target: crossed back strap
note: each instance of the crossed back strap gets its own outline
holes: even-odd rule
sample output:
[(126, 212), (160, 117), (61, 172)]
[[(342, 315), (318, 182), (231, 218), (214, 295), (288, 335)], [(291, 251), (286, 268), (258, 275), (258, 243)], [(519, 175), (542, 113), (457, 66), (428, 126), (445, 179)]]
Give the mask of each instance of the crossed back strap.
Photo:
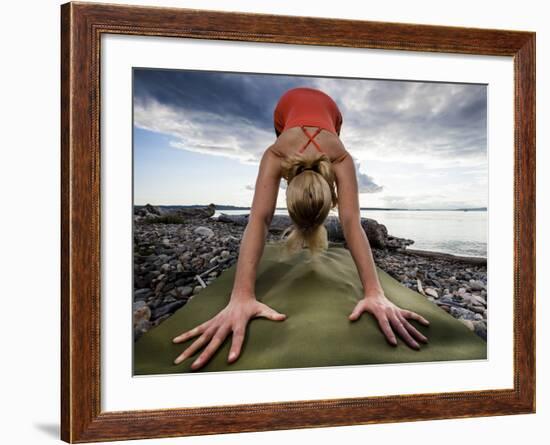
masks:
[(323, 152), (317, 142), (314, 140), (315, 136), (321, 132), (322, 128), (318, 128), (313, 135), (310, 134), (304, 126), (300, 126), (308, 138), (308, 141), (300, 148), (299, 153), (303, 152), (309, 143), (312, 142), (316, 147), (319, 152), (323, 153)]

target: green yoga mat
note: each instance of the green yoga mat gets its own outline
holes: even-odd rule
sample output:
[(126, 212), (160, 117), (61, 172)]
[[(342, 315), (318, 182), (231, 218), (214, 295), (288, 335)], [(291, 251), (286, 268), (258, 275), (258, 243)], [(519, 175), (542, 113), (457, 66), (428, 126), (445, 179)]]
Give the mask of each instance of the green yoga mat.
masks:
[(230, 334), (208, 363), (197, 371), (190, 370), (191, 365), (202, 349), (178, 365), (173, 364), (174, 360), (194, 339), (178, 344), (171, 343), (173, 338), (216, 315), (229, 301), (236, 266), (226, 269), (208, 288), (204, 289), (168, 319), (146, 333), (134, 345), (134, 375), (168, 374), (177, 373), (293, 368), (437, 361), (486, 359), (486, 342), (453, 317), (420, 294), (408, 289), (377, 267), (378, 274), (386, 296), (400, 307), (414, 311), (430, 321), (430, 326), (426, 327), (414, 321), (415, 326), (428, 338), (428, 344), (421, 344), (421, 351), (413, 350), (398, 338), (398, 346), (392, 346), (387, 343), (373, 316), (364, 312), (359, 320), (351, 322), (348, 317), (356, 303), (362, 296), (362, 287), (353, 258), (348, 250), (342, 247), (331, 247), (314, 260), (306, 249), (290, 258), (284, 258), (279, 244), (271, 242), (266, 244), (257, 272), (256, 298), (288, 317), (283, 321), (273, 321), (263, 318), (252, 319), (248, 325), (240, 357), (232, 364), (226, 363), (232, 339)]

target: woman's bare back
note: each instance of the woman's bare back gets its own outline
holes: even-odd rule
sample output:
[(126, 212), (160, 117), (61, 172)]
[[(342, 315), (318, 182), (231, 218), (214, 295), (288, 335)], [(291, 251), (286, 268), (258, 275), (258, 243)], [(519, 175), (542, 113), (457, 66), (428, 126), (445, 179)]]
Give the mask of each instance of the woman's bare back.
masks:
[[(298, 153), (299, 149), (308, 142), (308, 138), (304, 132), (300, 127), (294, 127), (288, 129), (281, 133), (275, 142), (270, 148), (276, 154), (282, 158)], [(312, 139), (319, 145), (321, 149), (329, 158), (331, 162), (338, 161), (344, 158), (348, 153), (340, 139), (337, 135), (322, 128), (321, 131)], [(313, 142), (310, 142), (302, 153), (308, 154), (313, 153), (318, 151)], [(315, 126), (304, 126), (308, 133), (313, 136), (318, 128)]]

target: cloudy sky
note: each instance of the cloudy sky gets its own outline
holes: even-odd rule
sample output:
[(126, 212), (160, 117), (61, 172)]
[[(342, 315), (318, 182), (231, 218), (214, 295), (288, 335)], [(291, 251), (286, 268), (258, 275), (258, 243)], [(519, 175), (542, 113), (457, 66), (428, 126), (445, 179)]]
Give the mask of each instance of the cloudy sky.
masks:
[[(305, 86), (321, 89), (333, 98), (342, 112), (343, 122), (340, 137), (355, 161), (360, 189), (361, 207), (437, 208), (483, 207), (487, 205), (487, 153), (486, 118), (487, 106), (485, 85), (362, 79), (329, 78), (175, 70), (134, 69), (134, 204), (180, 205), (213, 203), (246, 206), (251, 204), (259, 160), (263, 152), (276, 138), (273, 126), (273, 112), (279, 98), (289, 88)], [(277, 206), (285, 207), (285, 193), (281, 188)]]

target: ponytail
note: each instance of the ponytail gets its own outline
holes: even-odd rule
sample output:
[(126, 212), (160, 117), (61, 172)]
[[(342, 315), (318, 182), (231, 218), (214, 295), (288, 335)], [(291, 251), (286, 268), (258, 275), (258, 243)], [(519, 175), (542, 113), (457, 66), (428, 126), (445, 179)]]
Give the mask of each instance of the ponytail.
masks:
[(288, 234), (285, 244), (288, 253), (291, 254), (301, 250), (306, 247), (310, 248), (311, 253), (315, 255), (328, 247), (328, 238), (327, 231), (323, 223), (309, 230), (302, 230), (298, 227), (292, 226), (287, 227), (281, 236), (283, 239)]
[(294, 253), (305, 247), (309, 248), (312, 254), (317, 254), (328, 247), (328, 238), (324, 222), (330, 210), (337, 205), (337, 197), (335, 187), (334, 173), (329, 158), (324, 154), (313, 155), (295, 154), (282, 162), (283, 177), (287, 180), (286, 200), (288, 212), (293, 224), (282, 232), (281, 239), (288, 235), (285, 245), (288, 254)]

